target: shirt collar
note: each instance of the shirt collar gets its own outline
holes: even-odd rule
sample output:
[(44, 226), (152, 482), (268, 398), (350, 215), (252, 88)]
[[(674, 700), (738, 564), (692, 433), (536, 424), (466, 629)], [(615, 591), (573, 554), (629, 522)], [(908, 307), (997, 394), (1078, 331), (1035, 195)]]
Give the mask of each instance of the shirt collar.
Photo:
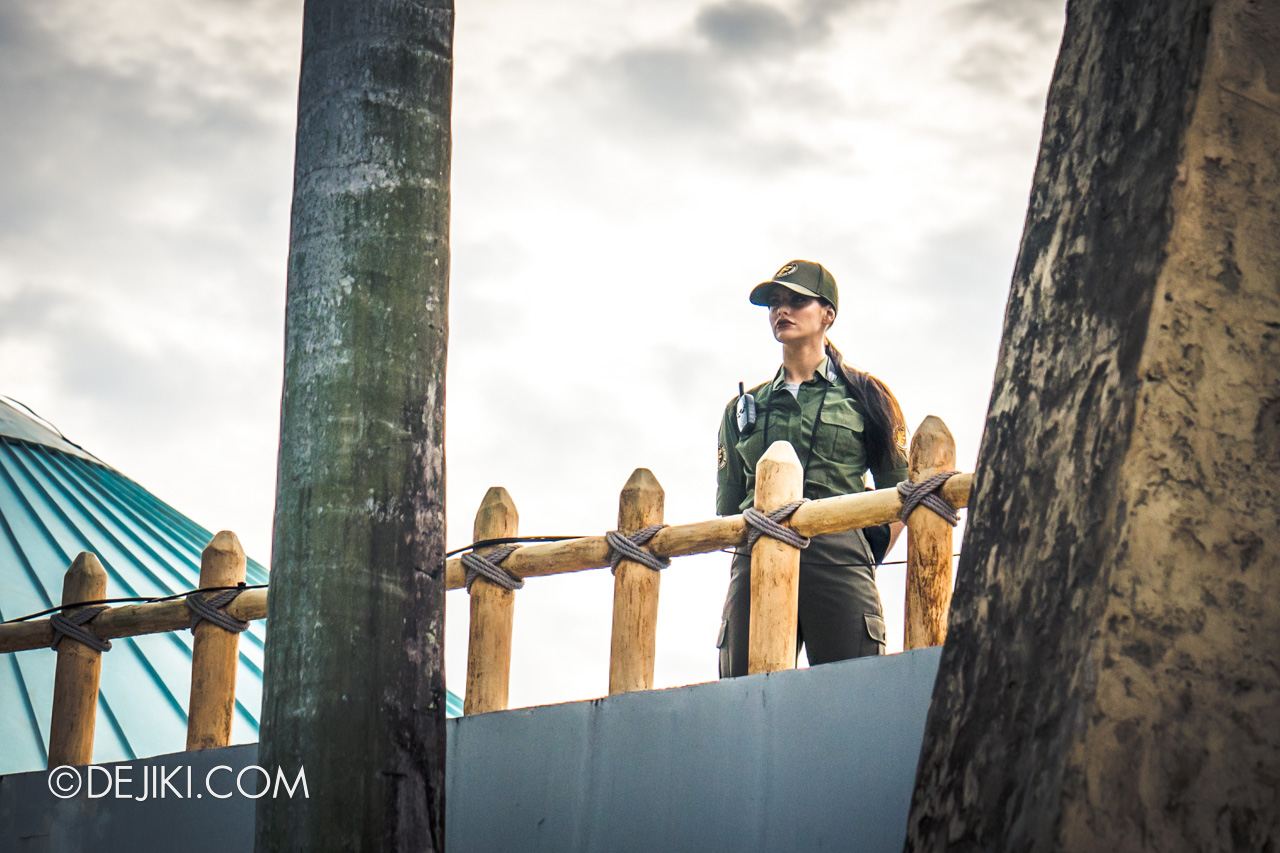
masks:
[[(816, 380), (832, 384), (837, 378), (829, 356), (824, 356), (810, 380)], [(771, 392), (785, 388), (785, 366), (780, 366), (773, 382), (770, 387)]]

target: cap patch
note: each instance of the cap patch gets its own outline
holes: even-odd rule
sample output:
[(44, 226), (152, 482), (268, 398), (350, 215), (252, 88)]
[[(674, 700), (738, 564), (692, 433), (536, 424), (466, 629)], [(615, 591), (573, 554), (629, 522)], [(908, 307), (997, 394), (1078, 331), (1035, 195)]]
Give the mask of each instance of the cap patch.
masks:
[(797, 265), (794, 261), (786, 264), (775, 273), (774, 279), (783, 277), (796, 271)]

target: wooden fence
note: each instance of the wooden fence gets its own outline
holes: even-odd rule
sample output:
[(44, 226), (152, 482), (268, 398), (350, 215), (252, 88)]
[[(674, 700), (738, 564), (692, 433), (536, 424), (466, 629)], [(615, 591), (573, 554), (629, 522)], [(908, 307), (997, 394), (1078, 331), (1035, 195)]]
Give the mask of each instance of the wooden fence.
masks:
[[(762, 536), (752, 552), (749, 672), (758, 674), (795, 667), (800, 550), (778, 540)], [(953, 529), (948, 522), (922, 506), (907, 519), (906, 649), (940, 644), (944, 640), (951, 590)], [(609, 694), (648, 689), (653, 687), (660, 572), (624, 558), (615, 572)], [(507, 709), (515, 593), (479, 577), (473, 585), (464, 713), (471, 714)], [(91, 764), (101, 653), (73, 639), (58, 644), (47, 766)], [(229, 744), (239, 636), (209, 622), (200, 622), (194, 633), (187, 750)], [(800, 506), (786, 523), (802, 537), (879, 525), (896, 520), (903, 504), (896, 490), (886, 489), (811, 501)], [(610, 550), (603, 535), (520, 547), (501, 566), (522, 579), (608, 567)], [(102, 640), (187, 629), (192, 616), (186, 601), (180, 600), (106, 608), (84, 626)], [(748, 526), (741, 515), (663, 528), (649, 542), (646, 549), (663, 558), (711, 552), (745, 544)], [(768, 449), (757, 466), (755, 508), (766, 513), (802, 497), (803, 471), (792, 446), (780, 440)], [(618, 529), (625, 535), (662, 522), (664, 492), (650, 471), (637, 468), (623, 488), (620, 499)], [(929, 416), (915, 433), (910, 450), (910, 479), (914, 483), (955, 467), (955, 441), (941, 420)], [(232, 532), (217, 533), (201, 556), (200, 589), (225, 588), (244, 582), (246, 554)], [(486, 495), (475, 518), (474, 541), (518, 536), (518, 513), (506, 490), (495, 486)], [(80, 553), (64, 576), (63, 605), (106, 598), (106, 574), (94, 554)], [(48, 618), (0, 625), (0, 654), (50, 646), (55, 632)], [(266, 617), (268, 589), (249, 589), (226, 606), (226, 613), (241, 621)], [(967, 506), (972, 474), (956, 474), (939, 491), (956, 508)], [(447, 588), (465, 587), (465, 571), (459, 558), (446, 560)]]

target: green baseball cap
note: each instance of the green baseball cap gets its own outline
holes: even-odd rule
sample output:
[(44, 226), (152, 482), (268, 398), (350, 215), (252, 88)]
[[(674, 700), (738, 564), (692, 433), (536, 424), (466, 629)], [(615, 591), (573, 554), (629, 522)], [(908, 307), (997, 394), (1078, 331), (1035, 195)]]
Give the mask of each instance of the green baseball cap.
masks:
[(825, 300), (838, 312), (838, 293), (835, 279), (825, 267), (815, 262), (804, 260), (793, 260), (783, 265), (770, 280), (760, 283), (751, 291), (750, 298), (751, 303), (761, 306), (767, 306), (769, 294), (775, 287), (782, 286), (800, 294)]

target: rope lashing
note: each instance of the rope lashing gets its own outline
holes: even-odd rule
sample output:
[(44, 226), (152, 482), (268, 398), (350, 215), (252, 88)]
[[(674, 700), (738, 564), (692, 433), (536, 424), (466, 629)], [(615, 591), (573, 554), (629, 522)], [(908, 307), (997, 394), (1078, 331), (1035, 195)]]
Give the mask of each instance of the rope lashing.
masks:
[(612, 570), (615, 574), (621, 560), (626, 559), (639, 563), (657, 572), (671, 565), (670, 558), (662, 558), (643, 548), (658, 532), (668, 526), (663, 524), (648, 526), (625, 537), (618, 531), (609, 531), (604, 536), (609, 547), (608, 558)]
[(482, 555), (471, 552), (462, 555), (461, 562), (466, 570), (465, 581), (466, 587), (469, 593), (475, 580), (481, 577), (507, 590), (516, 590), (524, 587), (524, 580), (500, 566), (502, 562), (521, 546), (515, 545), (508, 545), (495, 548), (490, 554)]
[(908, 517), (917, 506), (925, 506), (943, 518), (953, 527), (957, 525), (960, 519), (957, 511), (940, 493), (943, 484), (951, 477), (961, 472), (957, 471), (948, 471), (933, 475), (918, 483), (903, 481), (896, 486), (904, 504), (898, 516), (905, 523)]
[(773, 538), (799, 549), (808, 548), (811, 539), (800, 535), (794, 530), (779, 523), (790, 517), (805, 501), (797, 500), (784, 505), (767, 514), (761, 512), (753, 507), (746, 508), (742, 516), (749, 526), (747, 546), (750, 551), (762, 535)]
[(112, 648), (111, 640), (103, 640), (90, 632), (82, 626), (110, 607), (104, 606), (85, 607), (70, 614), (63, 612), (54, 613), (49, 620), (55, 634), (51, 646), (55, 651), (63, 637), (69, 637), (96, 651), (105, 652)]
[(250, 626), (249, 621), (242, 621), (225, 612), (225, 608), (244, 590), (236, 588), (216, 593), (205, 598), (199, 591), (190, 593), (184, 598), (191, 613), (190, 630), (194, 632), (200, 622), (207, 621), (229, 632), (238, 633), (246, 631)]

